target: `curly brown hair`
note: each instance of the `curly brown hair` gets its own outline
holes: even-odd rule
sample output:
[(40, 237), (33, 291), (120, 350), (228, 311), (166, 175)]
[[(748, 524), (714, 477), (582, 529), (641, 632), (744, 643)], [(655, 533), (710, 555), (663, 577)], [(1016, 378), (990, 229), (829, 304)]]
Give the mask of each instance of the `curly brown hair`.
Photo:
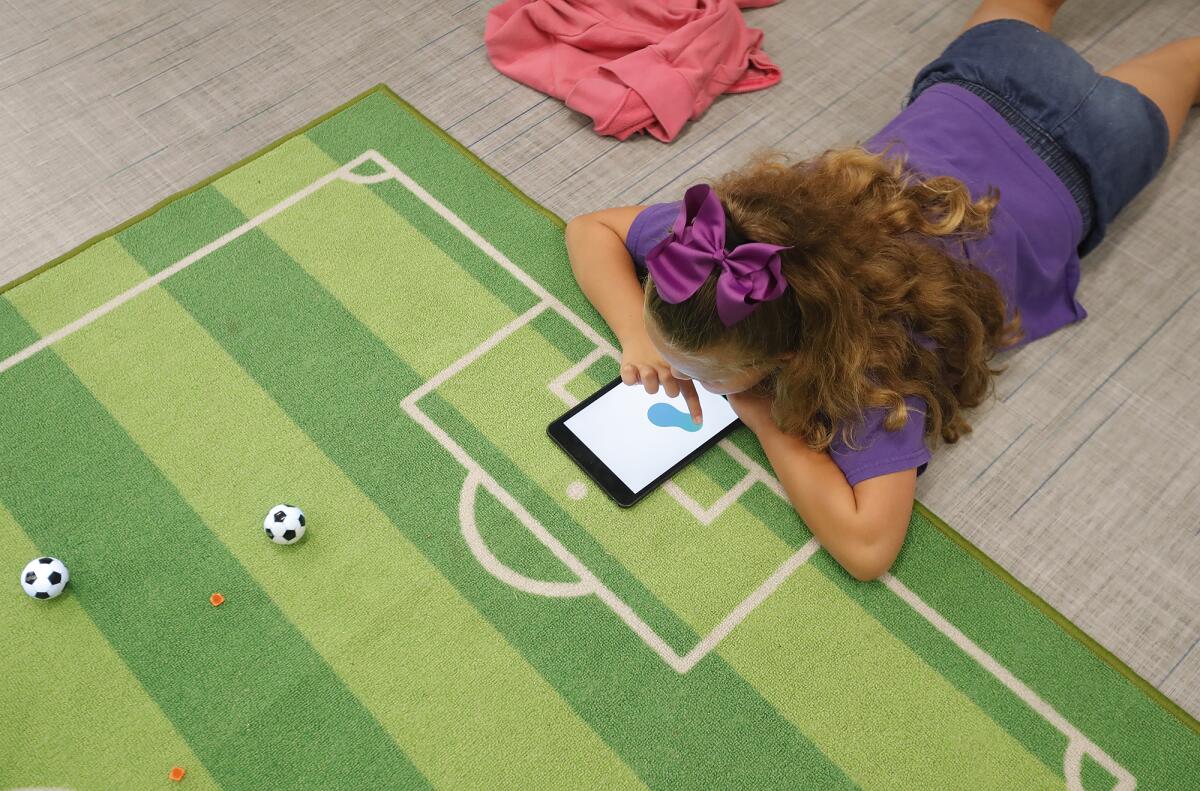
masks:
[[(762, 148), (743, 166), (711, 182), (725, 209), (729, 238), (793, 246), (782, 253), (782, 270), (790, 285), (783, 297), (763, 304), (731, 328), (720, 323), (715, 306), (717, 267), (696, 295), (674, 305), (662, 300), (648, 277), (645, 292), (646, 314), (671, 346), (689, 354), (719, 352), (723, 359), (740, 361), (736, 368), (774, 371), (760, 386), (774, 395), (773, 418), (783, 431), (804, 437), (812, 450), (825, 450), (834, 439), (834, 426), (843, 425), (843, 441), (854, 448), (854, 432), (866, 407), (890, 407), (884, 426), (888, 431), (903, 428), (908, 416), (904, 395), (920, 395), (929, 407), (924, 433), (953, 443), (972, 429), (962, 413), (994, 392), (994, 376), (1006, 369), (988, 367), (993, 354), (1022, 340), (1019, 309), (1006, 324), (1006, 299), (992, 276), (951, 252), (952, 244), (986, 235), (1000, 193), (994, 186), (976, 202), (962, 181), (948, 176), (924, 177), (909, 166), (905, 156), (853, 147), (827, 150), (815, 157), (791, 164), (785, 152)], [(923, 346), (916, 333), (936, 343), (935, 350)], [(780, 364), (779, 355), (795, 353)]]

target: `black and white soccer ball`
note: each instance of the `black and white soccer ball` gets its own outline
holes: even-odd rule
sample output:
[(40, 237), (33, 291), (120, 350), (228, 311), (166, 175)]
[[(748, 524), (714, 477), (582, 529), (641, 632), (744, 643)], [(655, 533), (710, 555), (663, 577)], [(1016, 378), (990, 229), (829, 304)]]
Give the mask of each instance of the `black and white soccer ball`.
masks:
[(56, 597), (61, 594), (69, 579), (69, 574), (67, 568), (61, 560), (47, 556), (43, 556), (30, 561), (23, 569), (20, 580), (23, 589), (31, 597), (38, 599), (48, 599)]
[(281, 504), (271, 508), (263, 522), (265, 534), (274, 542), (280, 544), (292, 544), (298, 541), (304, 535), (306, 523), (305, 517), (301, 509), (291, 505)]

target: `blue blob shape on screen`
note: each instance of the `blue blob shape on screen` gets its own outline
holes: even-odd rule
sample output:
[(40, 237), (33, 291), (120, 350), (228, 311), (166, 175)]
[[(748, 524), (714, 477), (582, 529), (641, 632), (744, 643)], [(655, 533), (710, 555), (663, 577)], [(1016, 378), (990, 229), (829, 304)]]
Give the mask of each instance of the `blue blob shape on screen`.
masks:
[(694, 422), (689, 414), (670, 404), (659, 402), (650, 406), (647, 413), (647, 417), (651, 423), (657, 426), (666, 428), (671, 427), (677, 427), (690, 432), (695, 432), (701, 430), (702, 426)]

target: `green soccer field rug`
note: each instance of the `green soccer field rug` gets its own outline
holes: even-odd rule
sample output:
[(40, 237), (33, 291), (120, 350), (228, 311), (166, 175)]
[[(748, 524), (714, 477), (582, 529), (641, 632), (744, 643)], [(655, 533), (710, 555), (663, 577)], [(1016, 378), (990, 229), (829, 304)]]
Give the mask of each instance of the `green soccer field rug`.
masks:
[[(71, 572), (62, 596), (38, 601), (11, 580), (0, 599), (6, 639), (0, 642), (0, 788), (446, 789), (1196, 789), (1200, 784), (1200, 725), (918, 504), (893, 571), (870, 584), (853, 580), (820, 547), (793, 510), (754, 436), (742, 427), (632, 509), (618, 509), (549, 440), (545, 425), (617, 374), (615, 339), (576, 286), (564, 249), (562, 224), (381, 85), (294, 134), (70, 253), (0, 294), (0, 546), (12, 579), (32, 558), (57, 557)], [(290, 546), (268, 537), (276, 504), (303, 509), (307, 532)], [(277, 520), (297, 530), (299, 510), (282, 509)]]

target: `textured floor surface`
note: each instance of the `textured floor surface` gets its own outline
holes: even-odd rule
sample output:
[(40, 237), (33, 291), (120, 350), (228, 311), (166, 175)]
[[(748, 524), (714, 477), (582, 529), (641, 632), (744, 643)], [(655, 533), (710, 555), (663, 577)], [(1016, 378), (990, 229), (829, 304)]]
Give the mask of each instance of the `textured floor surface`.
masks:
[[(674, 198), (690, 183), (734, 165), (758, 145), (778, 145), (802, 154), (865, 139), (893, 116), (914, 73), (956, 34), (974, 4), (835, 0), (787, 0), (774, 7), (746, 12), (750, 23), (768, 30), (764, 47), (785, 72), (784, 83), (761, 93), (723, 97), (669, 146), (647, 138), (620, 143), (591, 133), (589, 120), (493, 71), (481, 46), (487, 3), (418, 2), (219, 2), (199, 8), (179, 3), (106, 3), (88, 7), (57, 1), (8, 0), (0, 9), (0, 230), (0, 282), (11, 280), (221, 169), (379, 81), (389, 85), (543, 205), (565, 217), (599, 207)], [(1200, 270), (1193, 224), (1199, 208), (1200, 126), (1194, 118), (1160, 176), (1115, 222), (1104, 245), (1085, 260), (1079, 297), (1091, 317), (1008, 357), (997, 400), (977, 410), (974, 435), (937, 453), (917, 490), (924, 503), (1184, 708), (1200, 714), (1200, 418), (1191, 406), (1200, 385)], [(1074, 2), (1061, 10), (1054, 31), (1102, 70), (1177, 36), (1200, 33), (1200, 7), (1188, 0)]]

